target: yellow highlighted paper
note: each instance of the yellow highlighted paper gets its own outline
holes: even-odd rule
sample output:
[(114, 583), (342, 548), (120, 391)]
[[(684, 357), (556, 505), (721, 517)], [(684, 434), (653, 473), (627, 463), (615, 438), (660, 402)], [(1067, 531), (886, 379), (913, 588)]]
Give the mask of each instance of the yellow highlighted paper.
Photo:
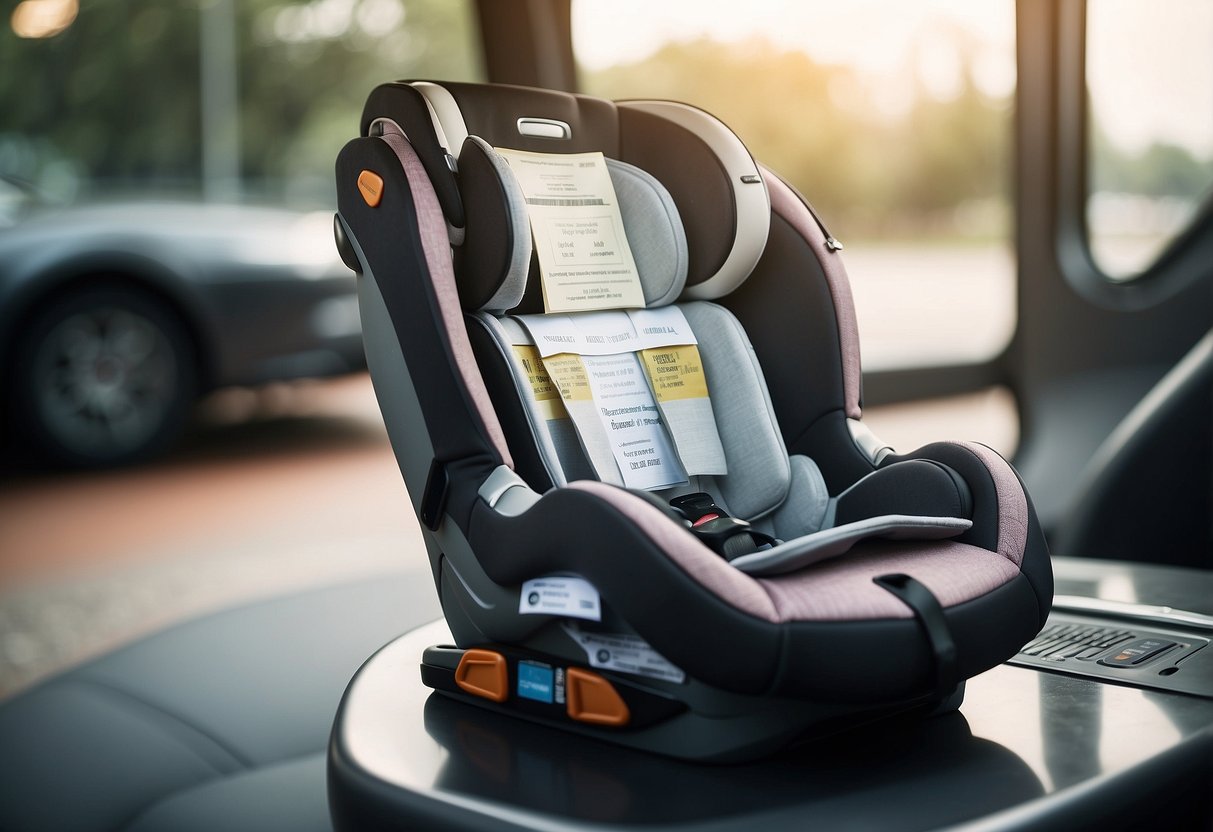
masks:
[(539, 412), (545, 420), (565, 419), (570, 418), (562, 401), (560, 390), (550, 376), (536, 347), (529, 345), (514, 345), (513, 349), (519, 364), (523, 367)]
[(580, 356), (568, 353), (562, 353), (542, 359), (544, 365), (559, 392), (561, 399), (568, 402), (593, 402), (593, 397), (586, 369)]
[(681, 345), (673, 347), (653, 348), (640, 350), (642, 362), (658, 403), (708, 397), (706, 378), (698, 349), (696, 345)]

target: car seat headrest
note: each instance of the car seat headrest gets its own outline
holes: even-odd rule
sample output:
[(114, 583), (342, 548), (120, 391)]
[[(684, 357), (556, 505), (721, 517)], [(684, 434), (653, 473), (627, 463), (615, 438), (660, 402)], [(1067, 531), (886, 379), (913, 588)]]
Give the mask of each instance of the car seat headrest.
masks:
[[(524, 300), (529, 281), (538, 281), (538, 265), (533, 255), (531, 230), (524, 195), (507, 161), (483, 139), (472, 134), (464, 141), (459, 159), (459, 189), (465, 209), (466, 223), (461, 244), (455, 247), (455, 269), (464, 310), (501, 313), (516, 309)], [(671, 195), (653, 176), (630, 164), (608, 158), (607, 166), (619, 205), (624, 231), (637, 267), (646, 306), (660, 306), (673, 302), (681, 293), (686, 280), (688, 255), (686, 234)]]
[[(453, 234), (462, 302), (466, 310), (541, 312), (536, 265), (528, 259), (529, 282), (521, 272), (530, 242), (518, 238), (520, 191), (499, 170), (504, 161), (490, 151), (493, 146), (544, 153), (601, 152), (607, 157), (648, 306), (663, 304), (676, 279), (684, 283), (683, 299), (715, 299), (731, 293), (749, 276), (765, 247), (770, 220), (770, 202), (761, 172), (741, 140), (719, 120), (696, 107), (668, 101), (628, 101), (616, 103), (581, 95), (519, 87), (418, 81), (388, 84), (375, 89), (362, 118), (365, 131), (380, 117), (397, 121), (415, 148), (433, 182)], [(668, 246), (667, 227), (677, 225), (685, 242), (685, 258)], [(661, 217), (655, 228), (646, 217)]]
[(722, 121), (696, 107), (669, 101), (627, 101), (618, 103), (621, 158), (654, 175), (670, 192), (686, 227), (689, 255), (688, 275), (682, 299), (712, 300), (730, 294), (748, 278), (765, 249), (770, 223), (770, 201), (761, 172), (744, 144)]

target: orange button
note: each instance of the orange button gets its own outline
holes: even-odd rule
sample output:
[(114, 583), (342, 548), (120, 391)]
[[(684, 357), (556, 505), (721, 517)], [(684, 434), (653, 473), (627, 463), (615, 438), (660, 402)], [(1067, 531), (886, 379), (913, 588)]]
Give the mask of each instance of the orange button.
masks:
[(503, 702), (508, 698), (509, 686), (506, 660), (502, 655), (492, 651), (480, 649), (470, 649), (464, 653), (455, 672), (455, 683), (466, 692), (498, 702)]
[(567, 712), (570, 718), (583, 722), (611, 726), (624, 726), (630, 721), (630, 713), (626, 704), (608, 680), (595, 673), (577, 668), (568, 668), (566, 675), (566, 696)]
[(380, 176), (369, 170), (362, 170), (359, 175), (357, 181), (358, 188), (366, 204), (373, 208), (379, 205), (382, 197), (384, 184)]

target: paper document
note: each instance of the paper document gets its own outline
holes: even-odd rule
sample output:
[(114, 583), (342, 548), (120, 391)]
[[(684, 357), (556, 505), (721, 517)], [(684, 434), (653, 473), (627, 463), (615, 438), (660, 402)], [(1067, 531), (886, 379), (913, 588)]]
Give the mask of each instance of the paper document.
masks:
[(688, 478), (676, 451), (637, 357), (633, 352), (615, 355), (582, 357), (602, 423), (606, 427), (611, 450), (627, 487), (649, 490), (687, 482)]
[(680, 458), (687, 472), (696, 475), (727, 475), (727, 466), (714, 415), (701, 358), (696, 344), (644, 349), (639, 354), (663, 416), (668, 424)]
[(565, 352), (583, 355), (604, 355), (638, 351), (650, 348), (698, 343), (681, 310), (674, 306), (652, 309), (594, 312), (571, 315), (524, 315), (517, 318), (532, 336), (535, 345), (542, 356)]
[(582, 449), (600, 481), (615, 485), (626, 485), (611, 446), (611, 440), (594, 399), (586, 368), (579, 355), (565, 353), (550, 356), (542, 360), (545, 368), (560, 393), (562, 401), (574, 424)]
[(549, 313), (644, 307), (644, 298), (640, 280), (624, 230), (616, 196), (604, 156), (601, 152), (576, 154), (547, 154), (496, 148), (509, 164), (525, 198), (539, 266), (545, 310)]
[[(633, 485), (633, 481), (660, 481), (665, 475), (639, 476), (640, 466), (664, 469), (664, 446), (624, 447), (618, 443), (626, 440), (611, 412), (620, 409), (604, 401), (604, 396), (625, 390), (618, 385), (627, 380), (627, 395), (638, 397), (626, 406), (655, 408), (641, 419), (659, 418), (661, 427), (646, 421), (639, 425), (649, 434), (660, 434), (665, 444), (673, 441), (673, 455), (678, 461), (683, 481), (686, 475), (724, 475), (728, 471), (708, 392), (706, 376), (694, 333), (681, 310), (674, 306), (655, 309), (593, 312), (567, 315), (530, 315), (517, 318), (533, 337), (537, 349), (561, 393), (593, 466), (603, 480), (618, 484), (606, 462), (608, 449), (616, 461), (622, 481), (630, 487), (659, 488), (661, 484)], [(644, 367), (641, 377), (625, 375), (626, 370)], [(599, 363), (596, 359), (619, 358), (617, 362)], [(595, 413), (600, 425), (590, 424)]]
[(653, 489), (686, 482), (687, 477), (673, 446), (637, 358), (633, 353), (603, 356), (581, 356), (564, 353), (546, 357), (543, 362), (561, 394), (565, 405), (577, 428), (584, 449), (600, 479), (630, 488)]
[(513, 345), (513, 350), (524, 370), (540, 414), (546, 420), (560, 420), (569, 418), (566, 408), (563, 404), (559, 390), (548, 374), (537, 348), (530, 345)]

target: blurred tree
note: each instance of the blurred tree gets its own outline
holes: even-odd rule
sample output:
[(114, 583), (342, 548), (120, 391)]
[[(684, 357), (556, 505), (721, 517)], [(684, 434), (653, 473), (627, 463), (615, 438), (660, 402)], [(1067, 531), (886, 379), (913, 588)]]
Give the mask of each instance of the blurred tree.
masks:
[(913, 235), (928, 227), (950, 233), (956, 209), (969, 200), (1007, 201), (1010, 122), (1009, 101), (987, 98), (974, 85), (969, 65), (974, 46), (963, 43), (960, 92), (949, 100), (935, 100), (918, 84), (902, 114), (887, 118), (865, 94), (865, 87), (849, 68), (818, 64), (802, 52), (781, 50), (761, 38), (737, 45), (704, 39), (669, 44), (645, 60), (583, 74), (588, 90), (609, 97), (644, 96), (688, 101), (714, 113), (736, 130), (758, 158), (802, 190), (840, 233), (851, 235)]
[(738, 44), (721, 43), (706, 38), (693, 41), (670, 43), (646, 59), (596, 72), (581, 72), (586, 91), (609, 98), (643, 97), (684, 101), (704, 108), (732, 127), (763, 163), (768, 164), (823, 206), (845, 206), (856, 184), (857, 142), (863, 125), (831, 104), (831, 81), (850, 74), (845, 70), (818, 65), (802, 52), (777, 51), (761, 38)]
[[(59, 35), (43, 39), (20, 39), (6, 26), (0, 29), (0, 172), (51, 187), (66, 174), (94, 195), (126, 191), (197, 192), (201, 173), (199, 16), (201, 0), (169, 4), (159, 0), (92, 0), (83, 4), (74, 23)], [(342, 144), (355, 133), (363, 100), (373, 84), (399, 77), (415, 76), (478, 79), (474, 21), (468, 3), (431, 0), (242, 0), (235, 2), (242, 174), (248, 187), (258, 195), (278, 200), (287, 194), (314, 203), (331, 193), (331, 164)]]
[(86, 4), (72, 26), (52, 38), (23, 40), (6, 26), (0, 30), (0, 171), (38, 181), (47, 169), (59, 173), (69, 168), (73, 173), (109, 182), (153, 178), (173, 184), (198, 178), (198, 36), (196, 7), (169, 7), (155, 0), (114, 0)]
[(893, 173), (895, 183), (885, 210), (947, 226), (956, 209), (969, 200), (1006, 200), (1009, 189), (1010, 141), (1011, 129), (1010, 108), (983, 95), (974, 84), (966, 66), (962, 72), (960, 93), (950, 100), (938, 101), (920, 93), (905, 120), (889, 127), (889, 147), (900, 148)]
[(1171, 197), (1186, 201), (1199, 201), (1208, 193), (1213, 182), (1213, 158), (1201, 159), (1186, 148), (1173, 144), (1156, 142), (1136, 153), (1126, 151), (1111, 141), (1103, 131), (1096, 128), (1092, 141), (1090, 191), (1132, 194), (1150, 197)]
[(363, 102), (373, 86), (388, 80), (410, 77), (471, 80), (479, 77), (475, 26), (469, 4), (444, 0), (316, 0), (307, 3), (247, 2), (239, 30), (243, 33), (241, 87), (243, 144), (246, 176), (273, 182), (323, 180), (325, 193), (331, 188), (331, 167), (341, 146), (356, 133)]

